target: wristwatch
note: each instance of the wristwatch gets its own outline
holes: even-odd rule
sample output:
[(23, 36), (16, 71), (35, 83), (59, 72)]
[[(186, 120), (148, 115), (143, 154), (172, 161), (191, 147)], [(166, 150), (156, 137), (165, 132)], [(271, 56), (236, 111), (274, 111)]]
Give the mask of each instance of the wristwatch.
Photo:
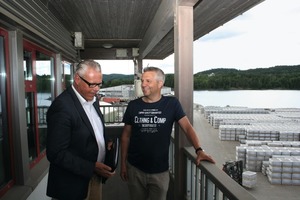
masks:
[(196, 155), (198, 151), (202, 151), (204, 150), (200, 147), (196, 149), (195, 151)]

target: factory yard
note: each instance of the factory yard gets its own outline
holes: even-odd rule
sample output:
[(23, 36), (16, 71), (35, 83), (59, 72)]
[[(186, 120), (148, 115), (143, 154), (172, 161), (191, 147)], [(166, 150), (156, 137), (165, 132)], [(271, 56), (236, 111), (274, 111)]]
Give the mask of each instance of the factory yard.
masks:
[(244, 174), (247, 173), (252, 175), (255, 174), (255, 181), (248, 185), (243, 186), (259, 200), (270, 199), (299, 199), (300, 173), (300, 109), (296, 108), (264, 109), (260, 109), (241, 107), (200, 107), (194, 110), (194, 126), (200, 137), (201, 143), (205, 150), (213, 156), (217, 162), (218, 167), (222, 168), (225, 162), (242, 160)]

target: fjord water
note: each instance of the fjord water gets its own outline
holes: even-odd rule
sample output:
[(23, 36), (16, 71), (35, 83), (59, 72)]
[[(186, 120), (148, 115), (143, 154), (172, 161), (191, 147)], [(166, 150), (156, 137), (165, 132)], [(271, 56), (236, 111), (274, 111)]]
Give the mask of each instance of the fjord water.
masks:
[(194, 102), (203, 106), (222, 106), (220, 107), (229, 106), (239, 106), (253, 108), (300, 108), (300, 90), (230, 90), (228, 91), (194, 91)]

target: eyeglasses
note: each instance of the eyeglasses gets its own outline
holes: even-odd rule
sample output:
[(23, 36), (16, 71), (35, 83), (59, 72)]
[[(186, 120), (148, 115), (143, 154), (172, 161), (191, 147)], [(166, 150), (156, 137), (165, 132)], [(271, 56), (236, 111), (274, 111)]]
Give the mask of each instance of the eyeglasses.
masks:
[(90, 88), (95, 88), (97, 86), (100, 88), (102, 86), (102, 82), (100, 83), (91, 83), (86, 80), (80, 76), (78, 75), (82, 81), (83, 80), (89, 87)]

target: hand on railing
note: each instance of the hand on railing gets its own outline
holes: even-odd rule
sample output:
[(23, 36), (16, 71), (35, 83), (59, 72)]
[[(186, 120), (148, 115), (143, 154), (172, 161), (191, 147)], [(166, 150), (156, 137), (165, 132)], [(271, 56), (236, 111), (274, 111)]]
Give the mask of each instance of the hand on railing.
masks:
[(214, 159), (208, 154), (203, 150), (197, 152), (197, 156), (196, 161), (198, 167), (200, 163), (200, 161), (208, 161), (215, 164), (216, 163)]

